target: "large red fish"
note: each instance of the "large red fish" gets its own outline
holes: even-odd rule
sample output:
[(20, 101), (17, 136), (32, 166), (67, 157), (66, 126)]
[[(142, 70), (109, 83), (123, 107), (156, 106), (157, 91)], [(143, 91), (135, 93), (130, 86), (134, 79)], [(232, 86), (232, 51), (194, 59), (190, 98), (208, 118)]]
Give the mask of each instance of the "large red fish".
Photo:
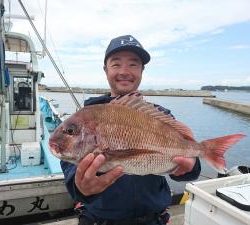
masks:
[(125, 173), (142, 175), (149, 174), (162, 174), (170, 172), (177, 166), (172, 159), (177, 156), (192, 157), (200, 156), (219, 171), (223, 171), (225, 168), (224, 152), (232, 145), (245, 136), (242, 134), (235, 134), (203, 141), (199, 143), (195, 141), (192, 132), (187, 126), (180, 122), (165, 114), (152, 104), (145, 101), (139, 93), (133, 93), (114, 99), (110, 103), (87, 106), (75, 113), (67, 119), (55, 130), (50, 139), (49, 143), (52, 153), (59, 158), (76, 164), (85, 156), (91, 152), (97, 154), (102, 153), (106, 158), (106, 163), (100, 170), (105, 172), (117, 165), (123, 166)]

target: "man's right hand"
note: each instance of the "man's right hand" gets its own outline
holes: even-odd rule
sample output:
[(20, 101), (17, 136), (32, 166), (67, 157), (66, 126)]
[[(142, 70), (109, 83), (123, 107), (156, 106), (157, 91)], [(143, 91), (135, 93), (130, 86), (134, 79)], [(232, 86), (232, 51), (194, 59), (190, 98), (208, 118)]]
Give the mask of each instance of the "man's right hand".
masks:
[(116, 181), (119, 177), (123, 175), (123, 168), (120, 166), (118, 166), (104, 174), (97, 176), (96, 174), (99, 169), (105, 162), (105, 157), (101, 154), (95, 157), (93, 153), (91, 153), (82, 159), (77, 168), (75, 176), (75, 183), (80, 192), (84, 195), (87, 196), (100, 193)]

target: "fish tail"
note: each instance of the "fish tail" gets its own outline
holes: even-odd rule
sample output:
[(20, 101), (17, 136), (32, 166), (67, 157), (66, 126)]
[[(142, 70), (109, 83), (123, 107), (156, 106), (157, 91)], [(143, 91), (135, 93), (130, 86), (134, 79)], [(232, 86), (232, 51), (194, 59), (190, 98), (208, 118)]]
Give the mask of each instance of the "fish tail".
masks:
[(232, 134), (234, 135), (229, 135), (213, 139), (206, 140), (201, 142), (201, 144), (205, 147), (205, 151), (202, 153), (202, 157), (211, 165), (217, 170), (222, 173), (225, 172), (225, 161), (224, 154), (232, 145), (236, 143), (241, 139), (247, 135), (241, 134)]

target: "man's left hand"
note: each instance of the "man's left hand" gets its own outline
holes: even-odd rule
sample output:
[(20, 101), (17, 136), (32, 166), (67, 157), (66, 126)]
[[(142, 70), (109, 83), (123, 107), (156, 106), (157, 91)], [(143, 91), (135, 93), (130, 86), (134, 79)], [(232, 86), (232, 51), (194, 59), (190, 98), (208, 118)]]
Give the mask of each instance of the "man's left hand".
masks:
[(178, 156), (173, 159), (173, 162), (177, 164), (177, 168), (171, 173), (172, 175), (177, 176), (183, 175), (189, 172), (191, 172), (195, 164), (196, 160), (196, 158), (189, 158)]

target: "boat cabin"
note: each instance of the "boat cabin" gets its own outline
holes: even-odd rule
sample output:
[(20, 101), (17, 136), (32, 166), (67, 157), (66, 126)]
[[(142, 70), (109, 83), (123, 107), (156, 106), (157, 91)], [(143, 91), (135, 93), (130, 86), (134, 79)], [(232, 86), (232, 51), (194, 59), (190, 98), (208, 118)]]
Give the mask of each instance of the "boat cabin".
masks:
[(38, 107), (39, 107), (38, 96), (38, 84), (43, 76), (42, 72), (37, 71), (37, 54), (30, 38), (25, 35), (17, 33), (7, 33), (5, 36), (6, 67), (5, 74), (8, 81), (8, 89), (7, 93), (9, 93), (8, 100), (9, 98), (9, 133), (7, 136), (7, 142), (10, 144), (20, 144), (24, 142), (36, 142), (40, 140), (40, 117)]

